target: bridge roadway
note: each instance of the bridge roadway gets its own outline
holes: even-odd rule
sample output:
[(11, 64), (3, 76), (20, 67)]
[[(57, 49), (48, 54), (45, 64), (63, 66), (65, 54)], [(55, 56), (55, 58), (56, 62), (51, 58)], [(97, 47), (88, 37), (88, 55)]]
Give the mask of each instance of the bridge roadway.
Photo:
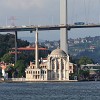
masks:
[(16, 32), (21, 31), (36, 31), (36, 28), (38, 28), (38, 31), (53, 30), (60, 30), (60, 28), (67, 28), (69, 30), (73, 28), (93, 28), (100, 27), (100, 24), (95, 24), (81, 25), (72, 25), (68, 24), (70, 25), (53, 25), (39, 26), (33, 26), (35, 25), (27, 26), (10, 26), (0, 27), (0, 32), (13, 32), (18, 31)]

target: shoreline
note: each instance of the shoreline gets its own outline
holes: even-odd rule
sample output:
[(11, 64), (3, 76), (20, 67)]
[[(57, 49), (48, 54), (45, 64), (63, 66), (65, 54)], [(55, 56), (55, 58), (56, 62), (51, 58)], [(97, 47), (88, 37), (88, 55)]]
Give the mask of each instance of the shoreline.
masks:
[(29, 82), (34, 83), (38, 83), (41, 82), (39, 83), (43, 82), (45, 83), (46, 82), (78, 82), (78, 80), (0, 80), (0, 83), (4, 83), (2, 82), (9, 83), (20, 83)]
[(41, 83), (52, 82), (63, 82), (61, 83), (66, 82), (85, 82), (96, 81), (100, 81), (100, 80), (96, 79), (98, 80), (28, 80), (25, 78), (11, 78), (5, 79), (1, 78), (0, 81), (0, 83), (26, 83), (24, 82), (33, 83), (39, 83), (43, 82)]

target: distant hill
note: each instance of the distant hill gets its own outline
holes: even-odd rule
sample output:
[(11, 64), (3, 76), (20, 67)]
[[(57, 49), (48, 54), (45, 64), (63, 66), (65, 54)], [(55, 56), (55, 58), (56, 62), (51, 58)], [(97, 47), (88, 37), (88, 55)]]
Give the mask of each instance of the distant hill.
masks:
[[(69, 52), (69, 53), (72, 57), (73, 58), (78, 59), (83, 56), (86, 56), (92, 59), (94, 59), (92, 60), (96, 63), (100, 63), (100, 36), (90, 37), (91, 36), (83, 38), (71, 39), (72, 38), (68, 39), (68, 43), (69, 47), (68, 46)], [(41, 45), (48, 48), (48, 49), (52, 51), (53, 50), (59, 47), (60, 41), (45, 41), (41, 43)]]
[(83, 56), (86, 56), (92, 59), (94, 59), (92, 60), (96, 63), (100, 63), (100, 36), (96, 36), (94, 37), (89, 37), (81, 38), (73, 39), (69, 39), (69, 54), (73, 57), (78, 59), (79, 58)]
[(19, 39), (24, 40), (26, 40), (31, 43), (34, 42), (35, 42), (35, 37), (19, 37)]
[[(28, 42), (33, 43), (35, 42), (35, 37), (19, 37), (19, 39), (23, 40), (27, 40)], [(43, 42), (44, 40), (39, 39), (39, 42)]]

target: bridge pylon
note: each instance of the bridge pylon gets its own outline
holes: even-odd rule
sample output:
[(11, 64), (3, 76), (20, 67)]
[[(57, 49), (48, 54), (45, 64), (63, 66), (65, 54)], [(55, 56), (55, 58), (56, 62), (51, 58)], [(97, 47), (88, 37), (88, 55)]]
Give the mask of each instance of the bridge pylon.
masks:
[[(60, 28), (60, 50), (61, 48), (64, 52), (65, 51), (66, 54), (68, 54), (68, 29), (66, 28)], [(67, 0), (60, 0), (60, 25), (67, 25)]]

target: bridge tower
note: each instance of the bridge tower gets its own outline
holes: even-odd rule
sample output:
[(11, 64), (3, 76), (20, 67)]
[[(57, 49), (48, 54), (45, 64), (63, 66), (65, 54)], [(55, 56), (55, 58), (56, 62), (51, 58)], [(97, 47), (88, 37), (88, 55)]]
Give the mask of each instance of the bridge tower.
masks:
[[(65, 54), (68, 54), (68, 30), (65, 28), (61, 28), (60, 31), (60, 48), (67, 53)], [(62, 25), (66, 25), (67, 23), (67, 0), (60, 0), (60, 24)]]

